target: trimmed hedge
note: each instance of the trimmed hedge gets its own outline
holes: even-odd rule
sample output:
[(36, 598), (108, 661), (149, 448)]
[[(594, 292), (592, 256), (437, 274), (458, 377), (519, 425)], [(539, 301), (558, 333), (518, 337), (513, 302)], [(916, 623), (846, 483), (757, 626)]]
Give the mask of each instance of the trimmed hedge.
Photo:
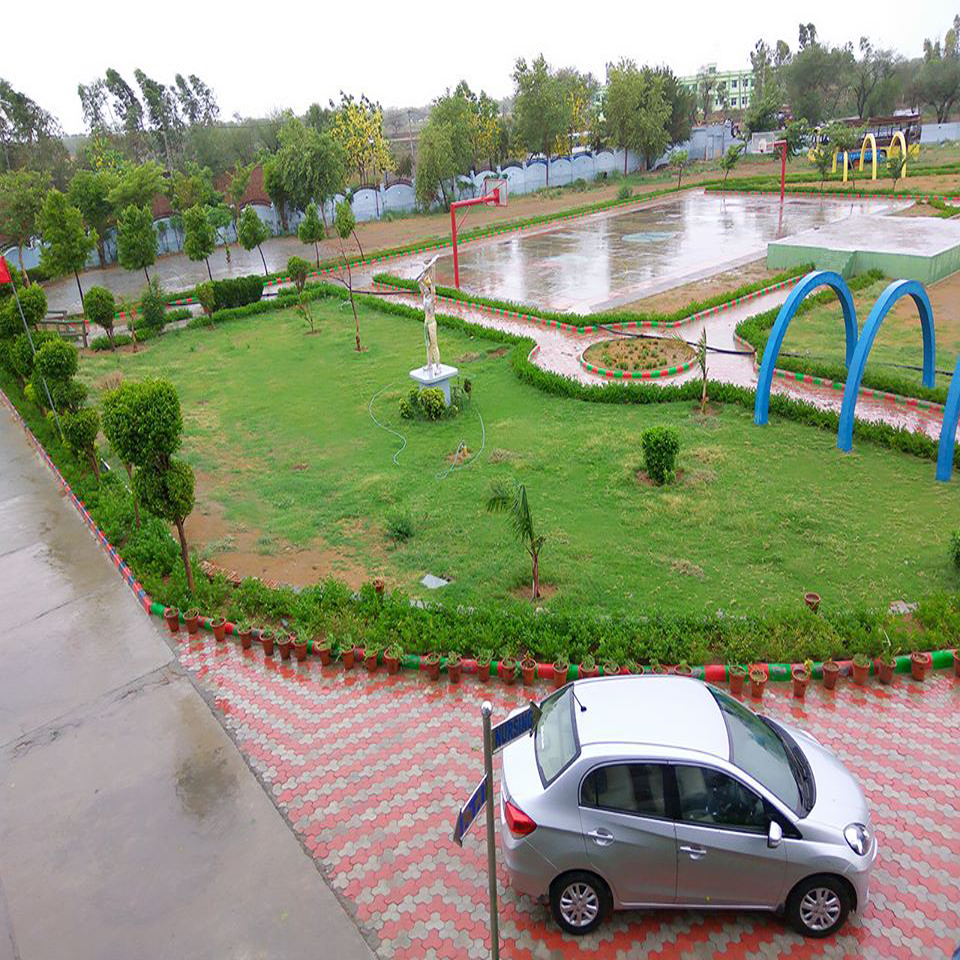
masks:
[(263, 278), (257, 275), (249, 275), (240, 277), (212, 281), (214, 300), (214, 311), (239, 307), (258, 302), (261, 298), (263, 293)]

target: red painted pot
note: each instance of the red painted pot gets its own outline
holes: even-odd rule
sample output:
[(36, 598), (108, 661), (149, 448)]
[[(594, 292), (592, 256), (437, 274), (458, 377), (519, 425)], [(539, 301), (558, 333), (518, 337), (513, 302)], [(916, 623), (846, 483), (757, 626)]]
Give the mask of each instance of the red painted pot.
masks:
[(834, 689), (839, 675), (840, 669), (839, 664), (833, 661), (825, 661), (822, 666), (823, 680), (823, 684), (826, 689)]
[(556, 688), (559, 688), (566, 684), (569, 671), (569, 664), (562, 662), (556, 662), (553, 664), (554, 680), (554, 684)]
[(741, 668), (731, 668), (729, 671), (729, 681), (731, 693), (737, 696), (742, 695), (746, 676), (746, 671)]
[(388, 674), (398, 674), (400, 667), (400, 659), (384, 652), (383, 659), (383, 663), (387, 670)]
[(595, 665), (589, 668), (586, 668), (581, 664), (578, 669), (578, 674), (579, 678), (583, 679), (597, 677), (599, 674), (599, 668)]
[(797, 669), (792, 671), (793, 694), (796, 699), (805, 699), (805, 694), (810, 677), (807, 672), (801, 669)]
[(536, 673), (537, 663), (531, 658), (525, 658), (521, 663), (521, 669), (524, 685), (528, 686), (532, 685), (536, 677)]
[(804, 601), (809, 608), (816, 614), (819, 610), (821, 599), (820, 595), (814, 592), (808, 592), (804, 594)]
[(276, 642), (279, 649), (282, 660), (290, 660), (292, 641), (289, 635), (283, 634), (278, 636)]
[(293, 650), (296, 660), (303, 663), (307, 657), (307, 640), (298, 640), (293, 645)]
[(870, 665), (868, 664), (862, 665), (855, 662), (852, 665), (852, 672), (854, 683), (862, 686), (866, 684), (868, 680), (870, 672)]
[(331, 649), (329, 643), (325, 643), (319, 646), (314, 646), (317, 652), (322, 666), (328, 666), (331, 662)]
[(750, 680), (750, 687), (751, 697), (758, 700), (762, 698), (767, 679), (765, 676), (758, 680), (751, 677)]
[(516, 661), (511, 658), (506, 658), (499, 663), (499, 675), (507, 685), (513, 685), (516, 678)]
[(345, 670), (350, 670), (354, 667), (355, 652), (353, 648), (351, 648), (342, 650), (342, 661)]
[(171, 634), (176, 634), (179, 632), (180, 620), (178, 608), (168, 607), (164, 611), (164, 619)]
[(226, 634), (225, 635), (226, 622), (224, 618), (220, 617), (212, 621), (211, 626), (216, 642), (224, 642)]
[(247, 650), (251, 649), (253, 639), (251, 630), (247, 630), (239, 632), (239, 637), (242, 649)]
[(378, 654), (375, 652), (364, 656), (364, 663), (366, 668), (369, 673), (375, 673), (378, 667)]
[(460, 660), (454, 661), (448, 659), (447, 666), (447, 671), (450, 684), (459, 684), (461, 679), (462, 667), (462, 663)]
[(895, 676), (896, 660), (885, 661), (881, 659), (876, 661), (876, 666), (878, 679), (881, 684), (890, 685), (893, 681)]
[(921, 652), (915, 652), (911, 654), (911, 672), (913, 679), (920, 681), (924, 681), (930, 665), (930, 654)]
[(263, 649), (264, 655), (268, 657), (272, 657), (274, 650), (275, 637), (271, 631), (262, 631), (260, 638)]
[(693, 673), (692, 668), (687, 665), (684, 666), (678, 665), (674, 667), (674, 674), (680, 676), (692, 677)]
[(439, 679), (440, 665), (440, 658), (439, 654), (428, 654), (423, 661), (425, 671), (430, 680), (435, 681)]
[(184, 622), (187, 628), (189, 635), (193, 636), (197, 635), (200, 627), (200, 619), (198, 611), (190, 610), (184, 616)]
[(485, 663), (480, 663), (478, 660), (477, 667), (477, 675), (480, 682), (489, 682), (491, 665), (489, 662)]

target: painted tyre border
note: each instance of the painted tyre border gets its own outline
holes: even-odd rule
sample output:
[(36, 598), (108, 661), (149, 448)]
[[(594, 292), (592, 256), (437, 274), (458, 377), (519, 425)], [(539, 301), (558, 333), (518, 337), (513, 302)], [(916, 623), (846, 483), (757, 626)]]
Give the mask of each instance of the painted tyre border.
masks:
[[(637, 371), (633, 371), (618, 369), (607, 369), (590, 363), (585, 360), (585, 351), (578, 356), (578, 362), (581, 368), (588, 373), (607, 379), (632, 381), (630, 380), (643, 380), (666, 379), (689, 371), (696, 364), (696, 358), (693, 358), (682, 365), (658, 369), (654, 368)], [(597, 345), (592, 343), (591, 347)], [(602, 343), (607, 341), (597, 341)]]
[[(107, 555), (139, 604), (147, 614), (163, 618), (165, 606), (153, 600), (125, 562), (119, 552), (109, 541), (97, 525), (83, 503), (76, 495), (47, 452), (4, 391), (0, 388), (0, 399), (26, 434), (29, 443), (39, 454), (97, 542)], [(739, 666), (759, 667), (771, 681), (786, 681), (791, 679), (793, 668), (802, 664), (755, 662)], [(708, 664), (693, 667), (693, 676), (708, 682), (726, 682), (728, 678), (728, 664)], [(928, 652), (930, 669), (948, 668), (953, 665), (955, 653), (951, 648)], [(403, 657), (402, 664), (405, 669), (427, 670), (426, 655), (408, 654)], [(555, 679), (553, 664), (537, 663), (535, 673), (538, 679)], [(910, 672), (910, 654), (896, 657), (896, 673)], [(464, 673), (472, 674), (477, 672), (478, 667), (476, 659), (463, 658), (461, 662)], [(202, 629), (212, 632), (213, 617), (201, 616), (199, 622)], [(844, 676), (851, 672), (852, 660), (837, 661)], [(493, 660), (491, 664), (491, 675), (502, 676), (501, 661)], [(567, 681), (579, 678), (579, 666), (573, 665), (568, 668)], [(821, 678), (823, 662), (814, 662), (811, 678)], [(237, 632), (235, 623), (227, 622), (224, 631), (231, 636)], [(312, 654), (312, 638), (307, 639), (308, 654)], [(876, 657), (871, 663), (870, 673), (876, 673)], [(446, 659), (441, 657), (441, 669), (446, 670)], [(530, 352), (531, 357), (540, 348), (536, 346)], [(597, 672), (603, 674), (602, 665)], [(261, 631), (256, 631), (258, 639)]]

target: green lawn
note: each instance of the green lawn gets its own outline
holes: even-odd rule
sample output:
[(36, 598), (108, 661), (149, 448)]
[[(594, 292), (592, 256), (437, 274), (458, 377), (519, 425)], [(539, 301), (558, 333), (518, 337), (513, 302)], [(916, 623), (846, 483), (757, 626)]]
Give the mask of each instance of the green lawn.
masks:
[[(506, 518), (485, 514), (484, 497), (494, 477), (515, 477), (526, 483), (538, 524), (547, 537), (541, 563), (542, 579), (557, 590), (545, 603), (598, 611), (668, 609), (743, 612), (797, 605), (804, 590), (817, 590), (828, 607), (916, 598), (938, 588), (956, 589), (958, 579), (947, 559), (948, 532), (960, 528), (960, 500), (953, 485), (935, 484), (933, 463), (860, 443), (851, 456), (836, 451), (834, 434), (776, 419), (766, 428), (754, 428), (749, 411), (731, 405), (702, 420), (688, 403), (641, 406), (593, 404), (552, 397), (517, 381), (499, 344), (440, 329), (443, 358), (473, 380), (475, 405), (456, 420), (433, 424), (400, 420), (397, 400), (411, 385), (407, 371), (423, 362), (422, 333), (418, 323), (361, 308), (362, 355), (352, 350), (353, 322), (348, 306), (321, 300), (314, 304), (321, 332), (313, 337), (290, 311), (230, 321), (217, 328), (170, 333), (135, 355), (85, 357), (80, 373), (97, 390), (112, 370), (134, 379), (150, 374), (167, 376), (178, 386), (185, 413), (185, 455), (200, 477), (199, 513), (222, 513), (229, 534), (253, 541), (264, 555), (290, 555), (291, 548), (337, 556), (417, 595), (428, 595), (416, 582), (427, 572), (450, 577), (455, 583), (432, 596), (454, 604), (493, 599), (520, 604), (514, 592), (528, 583), (526, 553), (512, 541)], [(681, 432), (681, 479), (663, 490), (638, 483), (639, 433), (653, 424), (670, 424)], [(398, 511), (411, 514), (416, 532), (405, 545), (395, 546), (386, 535), (387, 518)], [(482, 448), (481, 414), (486, 433), (482, 452), (470, 466), (443, 476), (461, 439), (473, 454)], [(396, 467), (391, 459), (400, 441), (371, 422), (367, 404), (384, 386), (373, 413), (408, 439)], [(811, 325), (804, 316), (787, 338)]]
[[(916, 387), (921, 387), (921, 372), (903, 367), (921, 367), (923, 358), (921, 329), (917, 309), (910, 297), (898, 302), (881, 324), (867, 361), (867, 371), (898, 376)], [(784, 339), (780, 354), (797, 354), (835, 364), (843, 364), (845, 347), (842, 312), (838, 301), (833, 297), (829, 303), (818, 305), (793, 319)], [(952, 371), (960, 351), (960, 317), (946, 286), (956, 287), (956, 280), (949, 278), (928, 290), (934, 309), (936, 345), (936, 366), (938, 370)], [(854, 295), (858, 324), (862, 328), (875, 302), (890, 282), (888, 278), (871, 284)], [(937, 386), (949, 386), (949, 376), (937, 375)]]

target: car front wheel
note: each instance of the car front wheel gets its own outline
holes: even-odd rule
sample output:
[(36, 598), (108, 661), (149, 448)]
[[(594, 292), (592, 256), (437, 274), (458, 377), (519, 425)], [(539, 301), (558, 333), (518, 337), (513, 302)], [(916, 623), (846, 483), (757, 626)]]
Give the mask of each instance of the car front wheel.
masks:
[(595, 929), (610, 910), (611, 900), (609, 892), (605, 884), (593, 874), (578, 871), (566, 874), (557, 879), (552, 886), (550, 898), (553, 915), (559, 926), (568, 933), (575, 935), (583, 935)]
[(844, 925), (850, 910), (850, 899), (845, 884), (836, 877), (822, 875), (809, 878), (796, 886), (788, 899), (786, 913), (788, 920), (797, 931), (807, 937), (818, 938), (828, 937)]

